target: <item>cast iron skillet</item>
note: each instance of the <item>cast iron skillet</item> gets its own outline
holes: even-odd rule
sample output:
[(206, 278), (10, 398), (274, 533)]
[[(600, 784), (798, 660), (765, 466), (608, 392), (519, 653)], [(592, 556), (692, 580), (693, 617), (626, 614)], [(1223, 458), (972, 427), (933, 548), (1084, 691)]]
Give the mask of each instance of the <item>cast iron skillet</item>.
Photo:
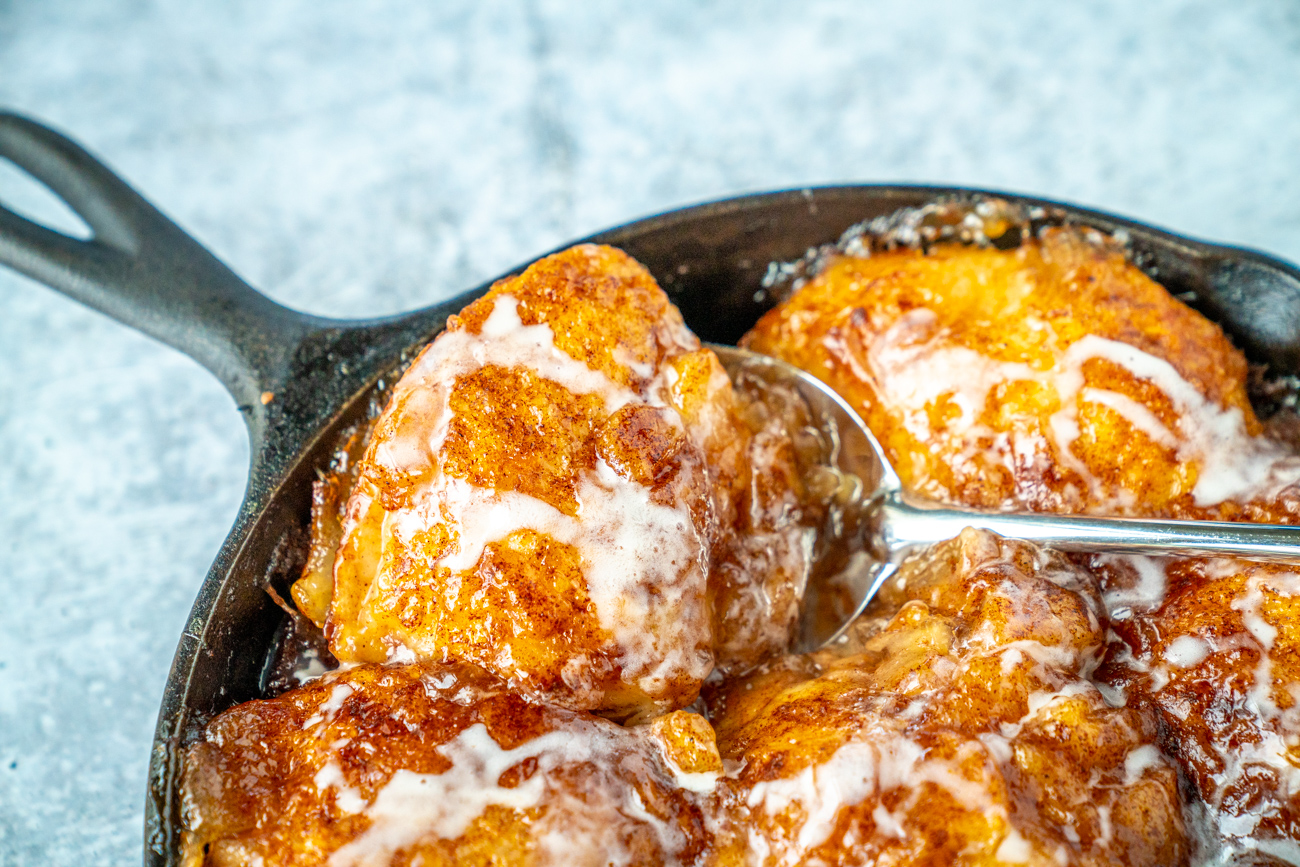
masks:
[[(388, 319), (345, 321), (310, 316), (281, 306), (254, 290), (80, 147), (54, 131), (17, 115), (0, 113), (0, 154), (58, 194), (93, 230), (90, 241), (76, 240), (33, 223), (0, 205), (0, 262), (185, 352), (210, 370), (230, 391), (247, 423), (251, 444), (251, 473), (239, 515), (199, 592), (167, 680), (153, 747), (146, 806), (145, 865), (175, 864), (178, 859), (180, 746), (214, 714), (262, 693), (285, 615), (264, 591), (267, 582), (283, 584), (301, 564), (301, 541), (309, 516), (311, 483), (328, 461), (341, 431), (364, 415), (376, 387), (443, 327), (446, 317), (488, 289), (488, 283), (441, 304)], [(798, 259), (808, 248), (833, 241), (851, 224), (944, 197), (983, 191), (923, 186), (856, 185), (750, 195), (687, 208), (604, 231), (586, 240), (619, 246), (650, 268), (702, 340), (733, 343), (766, 309), (760, 283), (769, 262)], [(1164, 285), (1216, 320), (1249, 357), (1281, 375), (1300, 374), (1300, 269), (1260, 253), (1205, 243), (1111, 215), (1003, 193), (989, 193), (1017, 203), (1061, 209), (1071, 220), (1106, 231), (1126, 230), (1137, 262)]]

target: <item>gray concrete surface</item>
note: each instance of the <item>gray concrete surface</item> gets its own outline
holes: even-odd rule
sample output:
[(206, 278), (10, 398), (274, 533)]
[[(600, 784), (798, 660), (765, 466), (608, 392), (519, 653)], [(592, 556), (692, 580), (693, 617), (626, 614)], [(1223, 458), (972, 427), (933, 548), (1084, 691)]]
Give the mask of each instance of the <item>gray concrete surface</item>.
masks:
[[(1009, 188), (1087, 204), (1300, 260), (1300, 7), (1280, 2), (867, 2), (563, 4), (548, 2), (428, 2), (0, 0), (0, 104), (42, 118), (77, 136), (241, 273), (281, 301), (319, 314), (360, 315), (394, 312), (445, 297), (577, 235), (680, 204), (759, 189), (845, 181), (930, 181)], [(233, 516), (242, 492), (248, 447), (232, 402), (198, 365), (12, 273), (0, 270), (0, 864), (136, 863), (148, 747), (167, 666), (195, 591)], [(0, 199), (61, 226), (67, 220), (9, 167), (0, 165)]]

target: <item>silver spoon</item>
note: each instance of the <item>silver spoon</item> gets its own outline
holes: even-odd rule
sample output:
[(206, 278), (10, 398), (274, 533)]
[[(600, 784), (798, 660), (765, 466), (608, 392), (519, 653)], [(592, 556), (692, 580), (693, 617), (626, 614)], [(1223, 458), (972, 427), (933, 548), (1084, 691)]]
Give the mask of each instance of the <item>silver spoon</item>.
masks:
[[(805, 401), (830, 443), (829, 459), (840, 472), (861, 481), (862, 490), (857, 502), (865, 515), (870, 539), (865, 541), (872, 560), (849, 581), (831, 589), (820, 585), (839, 576), (814, 572), (805, 596), (798, 651), (815, 649), (838, 639), (912, 551), (954, 537), (967, 527), (988, 530), (1005, 537), (1027, 540), (1065, 552), (1208, 556), (1234, 556), (1252, 560), (1300, 562), (1300, 527), (1222, 522), (1161, 520), (992, 512), (947, 507), (925, 502), (905, 493), (880, 444), (857, 413), (827, 385), (784, 361), (734, 347), (709, 344), (734, 382), (743, 373), (768, 383), (793, 387)], [(808, 602), (831, 591), (848, 599), (837, 607), (837, 616), (827, 618), (825, 608)]]

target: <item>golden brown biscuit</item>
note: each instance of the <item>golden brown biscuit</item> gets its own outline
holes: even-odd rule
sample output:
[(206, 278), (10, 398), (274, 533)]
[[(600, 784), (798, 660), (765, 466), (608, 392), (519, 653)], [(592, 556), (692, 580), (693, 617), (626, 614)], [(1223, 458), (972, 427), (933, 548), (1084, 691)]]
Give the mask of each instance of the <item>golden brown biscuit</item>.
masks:
[(749, 348), (789, 360), (831, 385), (855, 406), (879, 439), (907, 487), (922, 495), (951, 503), (1000, 509), (1287, 522), (1300, 517), (1300, 460), (1265, 436), (1246, 398), (1246, 361), (1214, 324), (1181, 303), (1130, 263), (1118, 248), (1078, 229), (1052, 229), (1010, 251), (943, 243), (926, 252), (903, 250), (834, 258), (820, 274), (760, 321), (744, 342)]
[(707, 721), (680, 711), (651, 726), (628, 729), (588, 714), (545, 707), (504, 692), (464, 669), (362, 665), (269, 700), (244, 703), (215, 718), (186, 756), (184, 865), (216, 867), (294, 865), (428, 865), (660, 865), (695, 861), (708, 842), (696, 789), (707, 787), (720, 769)]
[(740, 770), (720, 783), (723, 818), (718, 843), (720, 864), (1126, 864), (1171, 865), (1185, 863), (1189, 853), (1174, 768), (1155, 745), (1156, 723), (1151, 713), (1111, 705), (1088, 677), (1105, 640), (1095, 584), (1088, 575), (1033, 546), (969, 530), (906, 563), (897, 582), (842, 647), (770, 665), (756, 675), (731, 681), (709, 696), (722, 758)]
[[(800, 505), (799, 479), (777, 418), (754, 425), (715, 356), (701, 347), (647, 271), (619, 250), (587, 245), (545, 258), (462, 310), (401, 378), (356, 464), (318, 486), (313, 555), (294, 595), (302, 609), (324, 626), (333, 652), (342, 662), (424, 661), (473, 663), (495, 673), (520, 693), (619, 717), (660, 712), (691, 703), (714, 666), (750, 665), (786, 645), (809, 564), (811, 525)], [(346, 501), (339, 521), (331, 504)]]
[(1295, 861), (1300, 855), (1300, 678), (1300, 567), (1227, 560), (1183, 560), (1098, 556), (1091, 563), (1103, 580), (1112, 612), (1113, 646), (1098, 675), (1120, 689), (1131, 707), (1153, 708), (1160, 714), (1163, 746), (1179, 761), (1213, 827), (1231, 849), (1278, 854)]

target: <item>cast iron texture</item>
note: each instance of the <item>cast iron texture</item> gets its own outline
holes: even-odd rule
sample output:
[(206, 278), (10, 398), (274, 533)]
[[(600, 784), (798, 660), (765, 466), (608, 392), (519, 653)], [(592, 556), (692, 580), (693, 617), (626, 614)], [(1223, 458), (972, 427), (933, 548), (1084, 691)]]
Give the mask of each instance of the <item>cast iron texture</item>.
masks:
[[(261, 693), (265, 666), (286, 617), (263, 589), (266, 584), (291, 577), (309, 516), (311, 483), (328, 461), (341, 432), (364, 415), (379, 380), (396, 372), (441, 328), (448, 316), (488, 289), (489, 282), (440, 305), (383, 320), (344, 321), (308, 316), (278, 305), (250, 287), (83, 149), (49, 128), (15, 115), (0, 113), (0, 157), (7, 158), (58, 194), (93, 230), (91, 241), (76, 240), (32, 223), (0, 205), (0, 262), (191, 355), (215, 374), (231, 392), (248, 425), (252, 457), (248, 487), (237, 520), (202, 585), (174, 658), (159, 716), (147, 793), (144, 862), (152, 867), (178, 862), (180, 747), (212, 715)], [(949, 196), (981, 194), (1064, 212), (1073, 221), (1109, 232), (1126, 230), (1137, 262), (1167, 287), (1216, 320), (1251, 359), (1282, 375), (1300, 373), (1300, 270), (1265, 254), (1197, 241), (1112, 215), (1007, 193), (930, 186), (858, 185), (763, 193), (686, 208), (614, 228), (584, 240), (617, 245), (645, 264), (681, 309), (689, 326), (705, 340), (730, 344), (746, 331), (769, 305), (760, 284), (769, 262), (797, 260), (808, 248), (831, 242), (854, 223)]]

